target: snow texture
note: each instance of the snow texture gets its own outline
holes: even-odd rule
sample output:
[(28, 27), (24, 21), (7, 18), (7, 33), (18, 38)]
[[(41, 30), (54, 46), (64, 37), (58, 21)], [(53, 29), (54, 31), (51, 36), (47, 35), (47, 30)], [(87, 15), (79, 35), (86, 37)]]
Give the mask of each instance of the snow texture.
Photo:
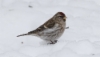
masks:
[[(0, 0), (0, 37), (0, 57), (100, 57), (100, 0)], [(67, 17), (68, 17), (66, 22), (67, 22), (66, 27), (70, 26), (69, 27), (69, 29), (66, 29), (66, 30), (62, 36), (58, 41), (59, 42), (53, 45), (47, 45), (44, 41), (37, 37), (31, 36), (26, 36), (18, 38), (16, 36), (20, 34), (25, 33), (32, 30), (36, 29), (38, 27), (53, 16), (56, 12), (58, 12), (61, 11), (65, 13)]]

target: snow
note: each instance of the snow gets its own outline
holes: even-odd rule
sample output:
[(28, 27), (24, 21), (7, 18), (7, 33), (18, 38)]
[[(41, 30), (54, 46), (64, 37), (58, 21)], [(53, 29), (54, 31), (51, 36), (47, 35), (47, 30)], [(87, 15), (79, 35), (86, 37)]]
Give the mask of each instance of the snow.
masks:
[[(100, 19), (100, 1), (98, 0), (0, 0), (0, 37), (0, 57), (100, 57)], [(23, 33), (27, 33), (27, 32), (35, 29), (38, 27), (53, 16), (57, 11), (61, 11), (65, 13), (67, 17), (68, 18), (66, 22), (67, 22), (66, 27), (70, 26), (69, 27), (69, 29), (66, 29), (66, 30), (62, 36), (58, 41), (59, 42), (53, 45), (49, 45), (44, 42), (44, 41), (37, 37), (33, 36), (26, 36), (18, 38), (16, 36)]]
[[(94, 47), (92, 43), (86, 40), (81, 40), (77, 42), (72, 42), (67, 45), (67, 47), (68, 47), (72, 50), (78, 54), (92, 54), (94, 50)], [(84, 47), (84, 48), (83, 49), (83, 47)]]

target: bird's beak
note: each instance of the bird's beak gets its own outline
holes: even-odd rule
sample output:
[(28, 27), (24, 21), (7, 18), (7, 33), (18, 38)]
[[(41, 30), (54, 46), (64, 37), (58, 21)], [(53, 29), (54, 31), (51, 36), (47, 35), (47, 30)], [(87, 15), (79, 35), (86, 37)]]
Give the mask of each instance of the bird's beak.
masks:
[(64, 19), (65, 21), (67, 17), (65, 15)]
[(66, 17), (65, 15), (64, 19), (68, 18)]
[(67, 17), (66, 18), (66, 15), (63, 19), (65, 22)]

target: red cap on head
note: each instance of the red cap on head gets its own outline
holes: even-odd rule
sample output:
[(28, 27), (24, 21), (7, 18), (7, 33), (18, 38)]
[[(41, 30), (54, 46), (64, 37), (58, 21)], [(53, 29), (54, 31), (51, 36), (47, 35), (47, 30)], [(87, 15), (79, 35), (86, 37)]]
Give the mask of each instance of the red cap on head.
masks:
[(60, 14), (64, 16), (66, 15), (62, 12), (57, 12)]

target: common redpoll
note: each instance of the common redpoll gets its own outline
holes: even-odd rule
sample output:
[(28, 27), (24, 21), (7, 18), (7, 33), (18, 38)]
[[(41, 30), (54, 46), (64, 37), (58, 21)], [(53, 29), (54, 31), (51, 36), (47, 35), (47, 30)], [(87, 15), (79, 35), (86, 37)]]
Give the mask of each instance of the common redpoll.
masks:
[(40, 26), (36, 29), (24, 34), (18, 35), (17, 37), (28, 35), (31, 35), (36, 36), (44, 40), (49, 41), (50, 41), (50, 44), (54, 44), (57, 43), (57, 39), (60, 38), (60, 37), (64, 32), (66, 28), (66, 15), (62, 12), (57, 12), (55, 15), (42, 25)]

